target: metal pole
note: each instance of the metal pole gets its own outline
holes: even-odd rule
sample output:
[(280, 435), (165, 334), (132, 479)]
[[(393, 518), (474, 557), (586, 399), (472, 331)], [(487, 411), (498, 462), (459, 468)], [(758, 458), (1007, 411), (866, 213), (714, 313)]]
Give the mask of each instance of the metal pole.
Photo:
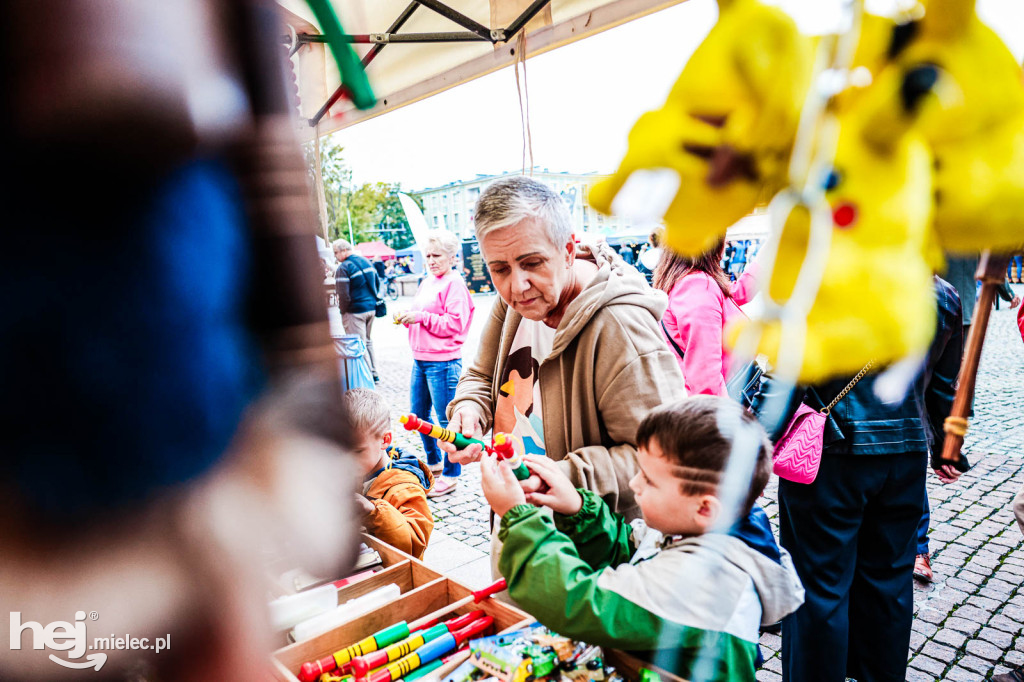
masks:
[(535, 0), (531, 6), (527, 9), (505, 29), (505, 36), (506, 40), (511, 40), (516, 34), (521, 29), (546, 5), (551, 1), (549, 0)]
[[(315, 127), (327, 113), (331, 106), (333, 106), (345, 91), (345, 86), (341, 85), (337, 89), (309, 122), (311, 127)], [(412, 2), (405, 9), (392, 25), (388, 28), (387, 33), (393, 33), (398, 31), (401, 27), (412, 15), (418, 6), (417, 2)], [(377, 44), (363, 57), (362, 62), (364, 69), (369, 63), (383, 48), (384, 44)]]
[(346, 211), (348, 224), (349, 238), (350, 236), (349, 242), (354, 248), (354, 242), (352, 226), (350, 210), (348, 206), (346, 206)]
[(493, 42), (491, 30), (472, 19), (449, 7), (438, 0), (415, 0), (417, 3), (426, 7), (457, 24), (478, 35), (489, 42)]

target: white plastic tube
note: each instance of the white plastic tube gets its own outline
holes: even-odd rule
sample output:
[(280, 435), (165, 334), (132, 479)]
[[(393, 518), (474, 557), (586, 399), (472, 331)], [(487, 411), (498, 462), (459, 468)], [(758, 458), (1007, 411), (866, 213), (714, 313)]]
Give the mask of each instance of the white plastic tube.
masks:
[(376, 609), (401, 595), (401, 591), (397, 584), (389, 584), (363, 596), (344, 603), (331, 610), (296, 624), (292, 631), (293, 638), (297, 642), (305, 641), (331, 630)]
[(275, 631), (287, 630), (301, 622), (329, 611), (337, 607), (337, 588), (332, 584), (327, 584), (298, 594), (283, 596), (268, 603), (271, 625)]

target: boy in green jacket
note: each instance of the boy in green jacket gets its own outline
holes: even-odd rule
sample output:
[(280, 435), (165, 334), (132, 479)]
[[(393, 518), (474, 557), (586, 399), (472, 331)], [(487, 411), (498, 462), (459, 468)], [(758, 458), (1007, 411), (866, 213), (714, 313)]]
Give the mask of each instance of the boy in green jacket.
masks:
[[(754, 680), (760, 624), (774, 623), (799, 608), (804, 592), (787, 553), (776, 548), (764, 512), (753, 508), (771, 473), (771, 445), (758, 423), (731, 400), (712, 396), (697, 396), (654, 410), (641, 422), (637, 435), (639, 473), (629, 482), (644, 518), (628, 524), (592, 492), (575, 488), (554, 463), (543, 457), (526, 457), (527, 465), (547, 486), (526, 496), (506, 464), (488, 456), (482, 463), (483, 490), (494, 511), (502, 517), (498, 536), (505, 543), (498, 567), (507, 580), (511, 597), (543, 624), (562, 635), (604, 646), (641, 652), (662, 667), (691, 680)], [(726, 532), (716, 531), (723, 504), (717, 488), (727, 466), (734, 438), (742, 434), (760, 441), (749, 489), (740, 494), (738, 523)], [(552, 516), (532, 505), (551, 508)]]

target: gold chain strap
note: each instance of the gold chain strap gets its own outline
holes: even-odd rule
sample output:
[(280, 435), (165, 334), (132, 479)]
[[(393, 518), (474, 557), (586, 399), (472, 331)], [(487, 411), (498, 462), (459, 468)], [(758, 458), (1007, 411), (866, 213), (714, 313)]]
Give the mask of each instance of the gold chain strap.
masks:
[(825, 415), (829, 415), (831, 411), (846, 394), (864, 377), (875, 363), (872, 359), (860, 371), (829, 405), (822, 409), (820, 413)]

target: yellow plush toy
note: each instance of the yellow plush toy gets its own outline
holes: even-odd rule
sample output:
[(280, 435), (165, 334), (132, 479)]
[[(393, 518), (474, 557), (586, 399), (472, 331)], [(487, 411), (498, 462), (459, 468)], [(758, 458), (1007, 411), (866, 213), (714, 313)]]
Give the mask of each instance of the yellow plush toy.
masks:
[(662, 108), (642, 115), (630, 133), (628, 152), (613, 177), (594, 186), (590, 193), (590, 203), (602, 213), (626, 215), (638, 222), (665, 222), (667, 246), (686, 255), (698, 255), (714, 244), (730, 226), (781, 187), (813, 63), (813, 40), (800, 34), (791, 18), (778, 9), (753, 0), (718, 0), (719, 20), (689, 60)]
[(951, 252), (975, 252), (987, 248), (1006, 250), (1018, 248), (1024, 240), (1024, 88), (1020, 66), (1002, 40), (974, 13), (975, 0), (924, 0), (924, 18), (894, 30), (887, 68), (907, 69), (922, 64), (936, 64), (951, 83), (950, 93), (939, 98), (938, 106), (929, 106), (918, 123), (935, 156), (935, 228), (942, 247)]
[[(927, 97), (939, 75), (935, 67), (921, 67), (903, 74), (892, 70), (870, 87), (844, 99), (838, 117), (840, 127), (834, 166), (826, 181), (826, 196), (832, 211), (832, 235), (825, 265), (825, 274), (807, 318), (804, 350), (798, 380), (810, 383), (855, 373), (871, 359), (882, 365), (904, 359), (915, 371), (919, 360), (925, 355), (935, 329), (935, 303), (931, 280), (937, 257), (930, 230), (932, 211), (932, 159), (926, 143), (910, 129), (923, 98)], [(788, 299), (807, 250), (808, 213), (794, 210), (781, 236), (775, 266), (766, 284), (773, 300)], [(776, 364), (781, 344), (794, 343), (792, 338), (783, 338), (783, 326), (778, 320), (753, 320), (746, 323), (761, 333), (757, 352), (765, 354)]]

